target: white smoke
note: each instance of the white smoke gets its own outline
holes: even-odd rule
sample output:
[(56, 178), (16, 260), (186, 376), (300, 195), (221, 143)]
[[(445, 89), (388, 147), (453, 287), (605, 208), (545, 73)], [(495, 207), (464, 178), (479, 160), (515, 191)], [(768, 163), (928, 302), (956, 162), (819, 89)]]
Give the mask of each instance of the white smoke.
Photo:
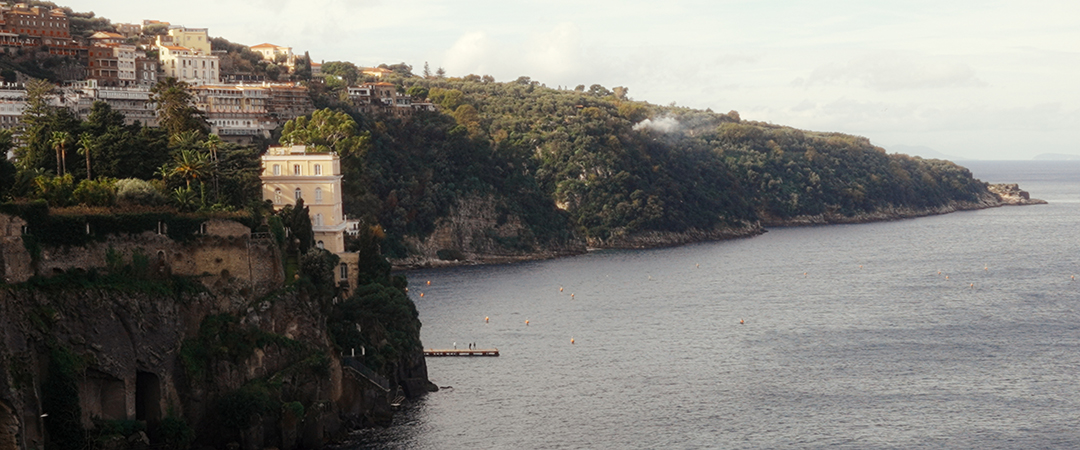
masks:
[(650, 119), (646, 119), (632, 126), (634, 130), (647, 130), (656, 131), (662, 133), (669, 133), (679, 131), (682, 127), (678, 120), (669, 116), (665, 116), (654, 120)]

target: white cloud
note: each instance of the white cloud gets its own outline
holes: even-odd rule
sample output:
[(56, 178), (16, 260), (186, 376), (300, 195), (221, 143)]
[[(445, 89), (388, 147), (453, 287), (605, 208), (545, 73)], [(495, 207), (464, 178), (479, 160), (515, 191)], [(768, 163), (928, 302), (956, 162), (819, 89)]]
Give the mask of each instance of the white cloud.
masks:
[(521, 50), (527, 62), (527, 67), (534, 73), (533, 78), (560, 78), (580, 72), (583, 61), (580, 31), (577, 26), (571, 23), (561, 23), (550, 31), (538, 34), (532, 36)]
[(461, 75), (472, 73), (483, 74), (487, 73), (492, 63), (500, 59), (499, 51), (496, 45), (484, 32), (468, 32), (457, 40), (445, 53), (443, 59), (443, 66), (450, 74)]
[(962, 63), (937, 60), (933, 58), (923, 58), (919, 60), (888, 52), (864, 55), (849, 61), (824, 65), (817, 68), (805, 79), (799, 78), (793, 84), (807, 86), (854, 83), (879, 91), (889, 91), (913, 89), (938, 89), (962, 87), (981, 87), (987, 84), (978, 78), (971, 67)]

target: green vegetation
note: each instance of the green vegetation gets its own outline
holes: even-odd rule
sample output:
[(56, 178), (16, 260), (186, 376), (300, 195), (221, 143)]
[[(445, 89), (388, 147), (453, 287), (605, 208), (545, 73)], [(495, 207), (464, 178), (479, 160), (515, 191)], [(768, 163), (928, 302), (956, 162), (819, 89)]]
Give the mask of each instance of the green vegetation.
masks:
[[(315, 103), (337, 107), (353, 116), (357, 127), (348, 136), (359, 136), (359, 149), (342, 153), (347, 213), (379, 227), (387, 237), (383, 250), (393, 257), (407, 256), (406, 236), (426, 237), (457, 202), (472, 198), (495, 198), (502, 222), (513, 216), (520, 218), (528, 231), (503, 245), (524, 250), (570, 238), (571, 232), (599, 242), (641, 232), (676, 232), (734, 227), (758, 221), (781, 221), (802, 215), (851, 216), (893, 207), (932, 208), (958, 201), (975, 201), (986, 188), (965, 169), (948, 162), (887, 154), (864, 138), (836, 133), (819, 133), (742, 120), (735, 111), (725, 114), (631, 101), (626, 87), (580, 86), (573, 90), (551, 89), (525, 77), (504, 84), (475, 74), (460, 78), (398, 74), (388, 77), (403, 92), (426, 98), (440, 107), (439, 113), (416, 112), (409, 120), (399, 120), (385, 115), (360, 113), (341, 100), (343, 94), (335, 83), (360, 79), (355, 65), (338, 62), (324, 64), (329, 87)], [(444, 251), (440, 258), (451, 259), (461, 256)]]
[(250, 357), (256, 349), (261, 349), (273, 345), (288, 351), (298, 353), (306, 348), (302, 343), (282, 336), (266, 332), (259, 329), (241, 324), (238, 317), (228, 314), (219, 314), (206, 317), (201, 324), (197, 337), (185, 340), (180, 353), (182, 364), (191, 383), (202, 383), (209, 374), (208, 369), (212, 361), (221, 360), (238, 364)]

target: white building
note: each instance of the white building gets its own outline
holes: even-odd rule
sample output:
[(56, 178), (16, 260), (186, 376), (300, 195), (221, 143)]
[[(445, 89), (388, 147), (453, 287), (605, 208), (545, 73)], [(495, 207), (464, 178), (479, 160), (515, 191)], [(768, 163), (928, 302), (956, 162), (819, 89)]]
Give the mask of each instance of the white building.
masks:
[(165, 76), (175, 78), (179, 81), (183, 81), (193, 85), (214, 84), (219, 82), (220, 67), (218, 57), (196, 51), (186, 47), (166, 45), (157, 45), (162, 71)]
[(104, 101), (115, 111), (122, 113), (125, 117), (125, 124), (130, 125), (137, 121), (144, 125), (153, 127), (158, 125), (155, 105), (151, 100), (150, 88), (146, 86), (131, 86), (117, 87), (103, 86), (96, 80), (87, 80), (79, 82), (73, 82), (62, 89), (65, 106), (73, 110), (80, 118), (85, 120), (88, 116), (95, 101)]
[(211, 125), (211, 132), (218, 135), (228, 142), (244, 144), (249, 143), (256, 137), (269, 138), (271, 132), (279, 125), (270, 115), (268, 109), (270, 94), (268, 87), (254, 85), (228, 85), (209, 84), (195, 87), (191, 90), (196, 96), (196, 107), (205, 113), (208, 121)]

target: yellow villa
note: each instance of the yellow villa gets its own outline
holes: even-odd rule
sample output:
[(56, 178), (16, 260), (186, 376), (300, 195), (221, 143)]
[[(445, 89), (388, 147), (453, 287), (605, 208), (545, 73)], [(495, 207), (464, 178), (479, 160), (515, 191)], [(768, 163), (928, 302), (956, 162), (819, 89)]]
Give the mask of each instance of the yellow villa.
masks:
[(344, 237), (347, 225), (342, 206), (342, 176), (339, 156), (335, 153), (308, 152), (304, 145), (270, 147), (262, 157), (262, 183), (263, 199), (272, 201), (275, 209), (279, 210), (287, 205), (295, 205), (300, 198), (309, 210), (316, 245), (339, 256), (341, 263), (337, 275), (338, 282), (347, 288), (353, 287), (358, 268), (358, 254), (345, 252)]

